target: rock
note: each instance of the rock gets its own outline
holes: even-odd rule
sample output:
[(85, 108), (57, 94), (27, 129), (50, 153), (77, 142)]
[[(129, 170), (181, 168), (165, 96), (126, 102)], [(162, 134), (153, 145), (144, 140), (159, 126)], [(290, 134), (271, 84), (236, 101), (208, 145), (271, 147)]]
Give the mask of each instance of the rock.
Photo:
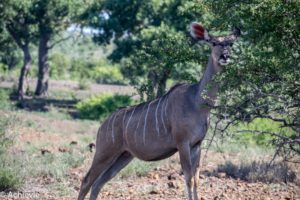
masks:
[(219, 172), (217, 175), (218, 178), (226, 178), (226, 173), (223, 172)]
[(168, 174), (168, 178), (167, 176), (168, 180), (176, 180), (176, 179), (178, 175), (179, 174), (173, 173), (169, 175)]
[(167, 183), (169, 188), (176, 188), (175, 183), (174, 181), (171, 181)]
[(66, 153), (64, 152), (69, 152), (69, 149), (68, 149), (64, 147), (59, 147), (58, 151), (59, 149), (59, 152)]
[(154, 195), (156, 194), (159, 194), (159, 192), (154, 190), (152, 190), (148, 193)]
[(72, 141), (71, 140), (70, 145), (77, 145), (79, 143), (76, 141)]
[(42, 149), (40, 150), (42, 155), (45, 155), (47, 153), (51, 153), (50, 150), (46, 149)]
[(91, 143), (88, 145), (90, 152), (93, 152), (94, 147), (95, 149), (95, 144), (93, 143)]
[(160, 176), (159, 178), (159, 173), (158, 175), (157, 173), (153, 175), (153, 179), (158, 180), (159, 180)]

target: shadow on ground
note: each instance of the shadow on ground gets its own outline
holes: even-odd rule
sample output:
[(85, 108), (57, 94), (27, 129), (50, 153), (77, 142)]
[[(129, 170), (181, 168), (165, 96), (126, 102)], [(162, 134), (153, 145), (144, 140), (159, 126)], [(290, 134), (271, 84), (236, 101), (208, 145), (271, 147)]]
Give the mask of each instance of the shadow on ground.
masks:
[(26, 96), (22, 101), (17, 100), (17, 95), (12, 93), (10, 96), (10, 100), (16, 103), (17, 108), (22, 109), (29, 111), (44, 112), (49, 112), (51, 109), (55, 109), (59, 111), (70, 114), (70, 116), (74, 118), (78, 118), (78, 114), (76, 111), (75, 106), (78, 102), (80, 100), (74, 99), (60, 99), (50, 98), (46, 96), (42, 97), (30, 97)]
[(300, 181), (295, 172), (287, 163), (283, 162), (278, 162), (271, 164), (271, 166), (269, 162), (260, 162), (254, 161), (247, 163), (236, 164), (230, 161), (227, 161), (223, 164), (219, 164), (215, 170), (211, 171), (205, 171), (206, 176), (215, 176), (220, 178), (225, 177), (230, 177), (230, 178), (243, 180), (249, 182), (279, 183), (282, 182), (288, 183), (289, 182), (294, 182), (298, 185), (300, 185)]

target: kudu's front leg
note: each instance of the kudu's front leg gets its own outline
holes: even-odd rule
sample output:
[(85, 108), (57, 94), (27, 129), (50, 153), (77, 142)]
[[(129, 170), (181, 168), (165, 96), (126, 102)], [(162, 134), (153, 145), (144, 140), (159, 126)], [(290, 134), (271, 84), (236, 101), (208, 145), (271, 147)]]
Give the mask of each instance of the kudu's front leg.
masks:
[(200, 195), (198, 196), (197, 188), (198, 188), (199, 183), (200, 165), (200, 161), (201, 151), (200, 144), (196, 144), (191, 150), (191, 156), (193, 172), (194, 185), (193, 190), (194, 200), (196, 200), (200, 199)]
[(192, 184), (193, 170), (191, 158), (191, 149), (189, 143), (185, 143), (178, 145), (178, 149), (179, 153), (181, 166), (185, 177), (186, 191), (186, 196), (188, 200), (193, 200), (192, 195)]

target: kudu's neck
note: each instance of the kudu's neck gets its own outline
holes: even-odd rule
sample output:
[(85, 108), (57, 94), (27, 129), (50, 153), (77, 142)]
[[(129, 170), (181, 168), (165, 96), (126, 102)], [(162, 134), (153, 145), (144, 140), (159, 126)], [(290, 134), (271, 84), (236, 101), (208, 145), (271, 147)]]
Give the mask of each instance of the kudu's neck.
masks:
[(206, 103), (210, 105), (214, 105), (219, 86), (218, 85), (213, 79), (216, 74), (221, 71), (221, 67), (219, 66), (218, 59), (216, 59), (213, 53), (210, 54), (209, 60), (202, 78), (199, 82), (198, 85), (197, 99), (199, 99), (199, 103), (201, 104)]

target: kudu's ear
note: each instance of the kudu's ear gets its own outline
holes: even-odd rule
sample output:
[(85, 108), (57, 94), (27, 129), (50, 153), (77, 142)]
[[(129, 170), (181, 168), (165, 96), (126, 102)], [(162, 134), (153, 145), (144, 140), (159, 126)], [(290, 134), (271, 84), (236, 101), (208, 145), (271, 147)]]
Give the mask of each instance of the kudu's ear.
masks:
[(190, 29), (190, 33), (193, 38), (197, 40), (204, 40), (209, 41), (211, 38), (208, 33), (208, 32), (203, 26), (196, 22), (193, 22), (191, 25)]

